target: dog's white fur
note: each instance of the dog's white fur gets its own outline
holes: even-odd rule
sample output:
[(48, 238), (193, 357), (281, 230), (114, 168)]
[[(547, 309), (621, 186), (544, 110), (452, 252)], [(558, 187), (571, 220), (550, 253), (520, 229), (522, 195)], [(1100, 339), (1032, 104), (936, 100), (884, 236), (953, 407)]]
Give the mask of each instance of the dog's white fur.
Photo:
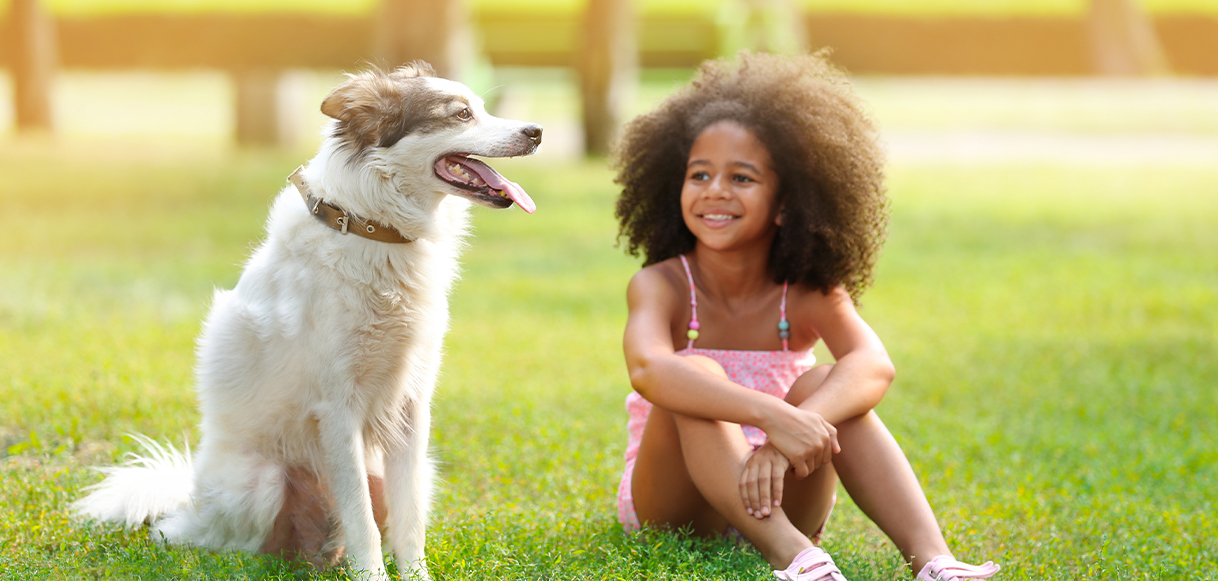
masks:
[[(538, 143), (521, 132), (531, 125), (487, 115), (480, 99), (457, 82), (399, 72), (356, 75), (334, 92), (362, 90), (358, 83), (393, 81), (392, 91), (432, 91), (428, 122), (444, 121), (426, 131), (410, 132), (392, 145), (358, 148), (340, 129), (343, 120), (332, 121), (326, 140), (302, 173), (314, 194), (359, 216), (393, 226), (415, 242), (394, 245), (341, 234), (311, 217), (295, 187), (284, 187), (270, 211), (265, 242), (252, 254), (234, 290), (218, 290), (198, 341), (197, 386), (202, 415), (202, 438), (195, 459), (141, 438), (148, 455), (121, 466), (102, 469), (108, 476), (74, 507), (82, 516), (134, 526), (149, 521), (154, 538), (215, 549), (260, 550), (283, 503), (285, 471), (296, 466), (316, 471), (328, 484), (346, 553), (355, 568), (377, 578), (385, 576), (381, 533), (374, 519), (366, 474), (383, 476), (387, 516), (384, 545), (393, 551), (401, 567), (425, 576), (424, 539), (433, 470), (427, 454), (431, 396), (441, 359), (442, 338), (448, 325), (447, 295), (457, 275), (457, 258), (468, 230), (468, 194), (433, 175), (433, 166), (444, 153), (462, 152), (494, 157), (531, 154)], [(474, 120), (460, 123), (442, 118), (463, 100)]]

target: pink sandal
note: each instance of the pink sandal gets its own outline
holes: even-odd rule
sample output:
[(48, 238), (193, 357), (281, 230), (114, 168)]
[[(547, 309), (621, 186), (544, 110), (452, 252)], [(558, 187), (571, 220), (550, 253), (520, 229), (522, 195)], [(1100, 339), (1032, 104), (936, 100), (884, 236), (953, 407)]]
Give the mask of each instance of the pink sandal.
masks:
[(986, 579), (997, 573), (1001, 567), (991, 562), (987, 562), (979, 566), (966, 564), (946, 555), (941, 555), (930, 560), (916, 577), (917, 581), (964, 581), (976, 579)]
[(818, 547), (812, 547), (799, 553), (788, 568), (782, 571), (773, 571), (774, 578), (785, 581), (847, 581), (828, 554)]

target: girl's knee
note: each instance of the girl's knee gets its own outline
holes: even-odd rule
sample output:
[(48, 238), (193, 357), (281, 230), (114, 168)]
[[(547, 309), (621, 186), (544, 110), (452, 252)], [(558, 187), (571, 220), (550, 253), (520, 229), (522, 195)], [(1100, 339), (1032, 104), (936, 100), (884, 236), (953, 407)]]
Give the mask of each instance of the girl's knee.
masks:
[(668, 410), (657, 406), (652, 406), (644, 432), (645, 439), (651, 434), (661, 434), (675, 441), (679, 440), (681, 429), (687, 430), (697, 426), (713, 425), (727, 422), (691, 416)]
[(825, 364), (814, 367), (799, 377), (794, 383), (784, 399), (789, 403), (797, 406), (801, 404), (821, 387), (833, 367), (833, 364)]
[(720, 377), (727, 378), (727, 373), (719, 363), (709, 357), (701, 355), (686, 355), (685, 359), (703, 368)]
[(848, 431), (860, 427), (865, 428), (880, 428), (886, 431), (886, 427), (874, 409), (860, 415), (842, 422), (838, 425), (839, 433), (843, 429)]

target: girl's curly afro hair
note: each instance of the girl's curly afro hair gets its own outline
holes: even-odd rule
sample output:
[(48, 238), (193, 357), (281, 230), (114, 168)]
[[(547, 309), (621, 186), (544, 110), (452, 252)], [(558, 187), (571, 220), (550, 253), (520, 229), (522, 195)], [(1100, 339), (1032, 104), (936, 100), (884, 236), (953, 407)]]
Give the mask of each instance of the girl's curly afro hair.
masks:
[(778, 199), (783, 221), (770, 251), (769, 268), (776, 282), (800, 283), (826, 292), (840, 283), (856, 301), (872, 280), (872, 271), (886, 235), (888, 203), (883, 184), (883, 156), (874, 127), (840, 71), (827, 61), (825, 50), (816, 54), (793, 57), (741, 53), (738, 63), (723, 59), (705, 62), (693, 82), (663, 102), (656, 110), (628, 122), (615, 150), (613, 167), (618, 173), (614, 182), (624, 187), (615, 207), (620, 226), (619, 237), (627, 239), (627, 252), (636, 257), (642, 251), (647, 266), (692, 250), (696, 241), (682, 219), (680, 197), (689, 153), (695, 139), (707, 126), (729, 119), (751, 130), (769, 150), (779, 177)]

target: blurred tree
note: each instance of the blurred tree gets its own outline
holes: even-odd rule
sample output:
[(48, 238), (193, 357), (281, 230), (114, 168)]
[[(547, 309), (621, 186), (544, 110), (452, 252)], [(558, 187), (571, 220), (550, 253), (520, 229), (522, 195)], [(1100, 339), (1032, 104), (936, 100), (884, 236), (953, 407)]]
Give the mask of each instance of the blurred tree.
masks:
[(719, 54), (723, 56), (732, 56), (742, 49), (782, 54), (796, 54), (806, 52), (809, 48), (805, 22), (800, 7), (795, 0), (726, 0), (721, 5), (717, 20), (720, 29)]
[(18, 132), (49, 131), (53, 128), (51, 95), (55, 69), (57, 65), (57, 48), (55, 22), (38, 0), (12, 0), (9, 16), (10, 42), (9, 52), (13, 57), (11, 65), (14, 78), (15, 121)]
[(232, 77), (235, 87), (236, 138), (239, 144), (246, 146), (280, 146), (289, 144), (293, 140), (289, 124), (282, 114), (284, 103), (281, 86), (284, 76), (283, 70), (264, 68), (243, 68), (232, 71)]
[(439, 76), (465, 82), (470, 73), (469, 67), (474, 61), (473, 40), (470, 26), (471, 16), (465, 0), (380, 0), (375, 21), (375, 56), (382, 67), (393, 68), (419, 58), (431, 64)]
[(633, 100), (638, 74), (638, 49), (635, 39), (635, 22), (633, 9), (630, 0), (588, 0), (583, 23), (583, 40), (579, 65), (583, 111), (585, 153), (592, 155), (603, 155), (608, 153), (614, 134), (626, 113), (626, 109)]
[(1137, 0), (1090, 0), (1087, 28), (1096, 72), (1105, 75), (1156, 75), (1170, 73), (1170, 67), (1152, 21)]

